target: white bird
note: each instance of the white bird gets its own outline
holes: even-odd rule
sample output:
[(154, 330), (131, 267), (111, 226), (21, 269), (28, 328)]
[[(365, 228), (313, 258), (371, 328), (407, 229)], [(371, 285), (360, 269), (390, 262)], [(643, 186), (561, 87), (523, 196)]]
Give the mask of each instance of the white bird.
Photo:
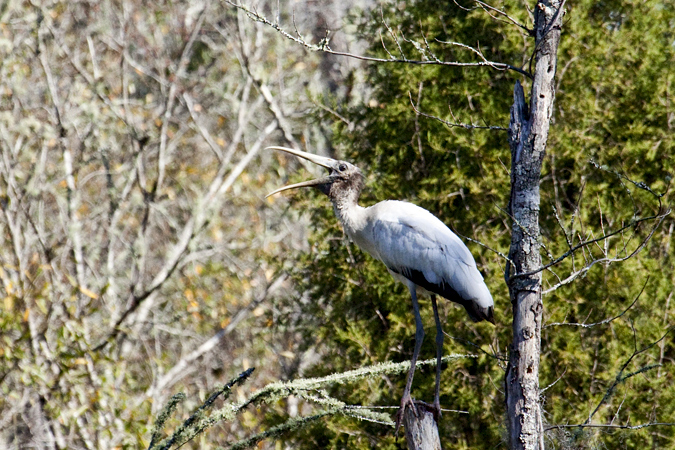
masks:
[(384, 263), (393, 277), (407, 286), (411, 295), (416, 324), (415, 347), (397, 419), (397, 431), (406, 407), (414, 407), (410, 394), (416, 363), (424, 336), (424, 332), (417, 297), (418, 293), (430, 294), (436, 325), (437, 366), (434, 403), (429, 407), (437, 420), (440, 415), (439, 390), (443, 336), (435, 296), (439, 295), (463, 306), (473, 321), (487, 320), (494, 324), (494, 302), (471, 253), (462, 241), (441, 221), (428, 211), (411, 203), (400, 201), (384, 201), (365, 208), (358, 205), (358, 199), (364, 184), (364, 178), (360, 170), (349, 162), (336, 160), (289, 148), (273, 146), (268, 148), (283, 151), (310, 161), (329, 170), (328, 176), (283, 187), (271, 192), (267, 197), (286, 190), (303, 187), (314, 187), (328, 196), (333, 204), (335, 213), (348, 237), (370, 255)]

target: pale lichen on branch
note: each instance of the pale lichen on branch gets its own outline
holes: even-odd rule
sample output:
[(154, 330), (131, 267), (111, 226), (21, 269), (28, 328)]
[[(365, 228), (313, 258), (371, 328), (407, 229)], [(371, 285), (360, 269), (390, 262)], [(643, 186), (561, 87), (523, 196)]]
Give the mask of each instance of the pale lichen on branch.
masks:
[[(242, 383), (252, 374), (253, 368), (243, 372), (213, 394), (187, 419), (181, 424), (171, 436), (158, 444), (159, 435), (168, 418), (175, 410), (178, 403), (185, 398), (181, 393), (173, 396), (158, 417), (149, 449), (158, 448), (165, 450), (177, 448), (202, 433), (215, 424), (234, 420), (237, 415), (248, 407), (274, 403), (293, 394), (324, 409), (319, 412), (309, 416), (293, 418), (266, 431), (258, 433), (234, 444), (232, 448), (247, 448), (267, 438), (278, 436), (289, 431), (301, 428), (323, 417), (340, 415), (392, 427), (394, 423), (389, 414), (378, 412), (379, 406), (371, 407), (364, 405), (349, 405), (342, 401), (329, 395), (324, 389), (333, 384), (344, 384), (389, 374), (406, 373), (410, 367), (410, 361), (396, 363), (388, 362), (322, 377), (301, 379), (285, 382), (275, 382), (253, 393), (248, 399), (238, 403), (229, 403), (207, 416), (207, 412), (222, 394), (226, 400), (234, 386)], [(478, 358), (476, 354), (450, 354), (442, 358), (442, 363), (464, 358)], [(436, 358), (417, 362), (417, 366), (436, 366)], [(461, 414), (466, 411), (453, 411)]]
[[(463, 48), (469, 49), (480, 57), (482, 61), (474, 62), (448, 61), (443, 61), (432, 55), (432, 58), (427, 60), (415, 60), (409, 59), (402, 55), (401, 58), (396, 58), (387, 51), (389, 58), (380, 58), (346, 52), (338, 51), (331, 49), (327, 39), (322, 39), (318, 45), (307, 41), (302, 36), (296, 29), (296, 37), (285, 30), (277, 23), (271, 21), (257, 11), (249, 8), (244, 5), (229, 0), (225, 0), (226, 3), (246, 13), (252, 20), (263, 24), (273, 29), (286, 38), (291, 40), (299, 44), (312, 51), (319, 51), (338, 56), (342, 56), (370, 62), (387, 63), (402, 63), (414, 65), (436, 65), (462, 67), (490, 67), (496, 70), (511, 70), (519, 73), (529, 78), (533, 78), (530, 73), (522, 69), (512, 65), (504, 63), (491, 61), (486, 58), (481, 51), (465, 44), (449, 42), (452, 45), (457, 45)], [(400, 43), (394, 35), (394, 39), (400, 50)], [(418, 44), (415, 48), (425, 53)]]

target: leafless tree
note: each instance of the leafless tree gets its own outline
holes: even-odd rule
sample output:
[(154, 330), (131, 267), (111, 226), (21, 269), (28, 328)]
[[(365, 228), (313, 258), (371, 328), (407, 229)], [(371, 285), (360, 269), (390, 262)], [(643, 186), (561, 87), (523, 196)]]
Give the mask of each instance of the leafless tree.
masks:
[[(111, 0), (100, 2), (6, 2), (0, 10), (3, 33), (0, 84), (0, 262), (0, 282), (6, 293), (2, 318), (3, 353), (0, 376), (7, 397), (0, 400), (0, 447), (73, 448), (111, 448), (138, 443), (140, 430), (173, 392), (174, 386), (187, 380), (192, 389), (205, 389), (262, 358), (281, 366), (293, 351), (292, 334), (279, 336), (270, 347), (239, 345), (256, 332), (263, 337), (272, 311), (271, 295), (290, 288), (284, 275), (277, 275), (265, 261), (272, 255), (304, 246), (303, 227), (290, 226), (281, 209), (262, 201), (271, 168), (280, 166), (273, 155), (261, 151), (268, 142), (312, 140), (322, 132), (301, 119), (313, 106), (311, 96), (328, 87), (294, 63), (304, 52), (246, 18), (244, 14), (210, 0), (152, 4)], [(269, 381), (274, 370), (268, 362), (253, 385)], [(315, 58), (302, 57), (306, 64), (318, 64)]]

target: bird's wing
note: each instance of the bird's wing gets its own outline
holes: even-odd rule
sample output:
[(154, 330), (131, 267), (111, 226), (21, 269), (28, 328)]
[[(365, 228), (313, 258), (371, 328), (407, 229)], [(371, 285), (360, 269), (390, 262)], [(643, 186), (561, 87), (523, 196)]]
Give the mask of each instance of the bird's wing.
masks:
[(427, 210), (406, 202), (389, 201), (380, 203), (372, 207), (372, 231), (376, 254), (393, 272), (401, 274), (423, 288), (466, 306), (466, 301), (476, 302), (481, 308), (490, 308), (493, 304), (493, 300), (469, 250), (459, 238), (442, 222)]

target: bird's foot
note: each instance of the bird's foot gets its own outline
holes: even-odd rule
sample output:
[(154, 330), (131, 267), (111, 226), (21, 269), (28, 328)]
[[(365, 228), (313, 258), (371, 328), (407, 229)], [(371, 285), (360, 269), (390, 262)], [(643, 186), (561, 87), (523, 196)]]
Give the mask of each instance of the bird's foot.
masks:
[(396, 416), (396, 430), (395, 435), (398, 439), (398, 434), (405, 412), (405, 408), (411, 408), (415, 417), (418, 417), (417, 405), (421, 406), (433, 415), (434, 420), (438, 423), (442, 414), (440, 403), (437, 399), (431, 404), (423, 401), (411, 399), (413, 398), (409, 395), (401, 400), (401, 406)]
[(441, 410), (440, 401), (436, 400), (431, 404), (421, 401), (415, 401), (415, 403), (420, 405), (424, 407), (428, 412), (432, 413), (434, 420), (438, 423), (442, 414)]
[(415, 404), (415, 402), (409, 394), (404, 394), (402, 399), (400, 408), (397, 413), (396, 418), (396, 424), (395, 435), (397, 439), (399, 431), (405, 412), (405, 408), (410, 408), (417, 417), (417, 410)]

